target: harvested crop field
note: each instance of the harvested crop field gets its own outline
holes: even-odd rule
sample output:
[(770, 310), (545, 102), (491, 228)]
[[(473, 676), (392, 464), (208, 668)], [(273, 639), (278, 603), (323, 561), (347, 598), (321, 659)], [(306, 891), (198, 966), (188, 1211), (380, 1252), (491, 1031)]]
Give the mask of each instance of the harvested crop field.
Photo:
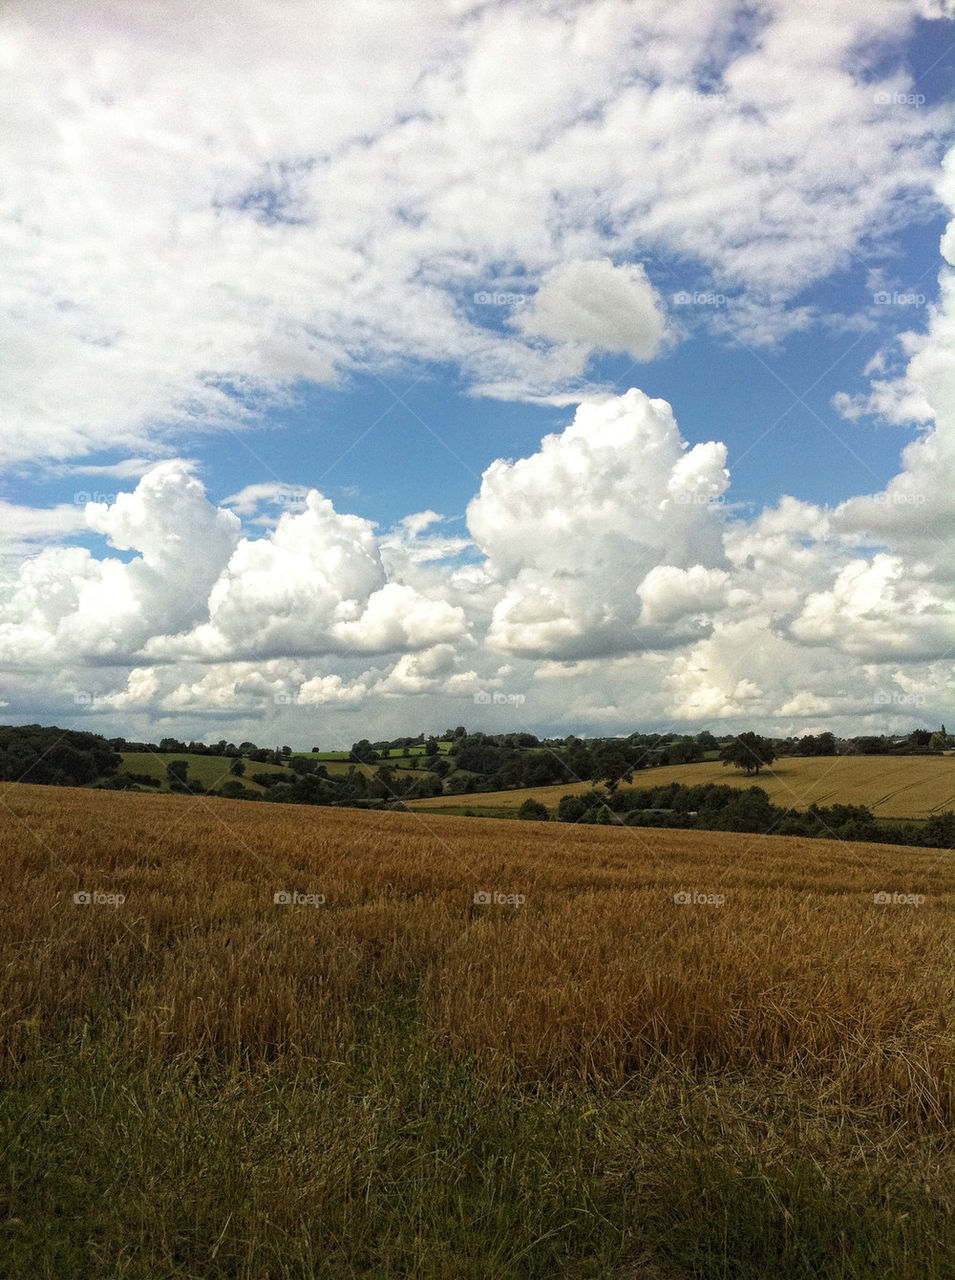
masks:
[[(649, 788), (677, 783), (690, 786), (712, 783), (762, 787), (773, 804), (805, 810), (811, 803), (865, 805), (882, 818), (923, 818), (955, 807), (955, 756), (900, 756), (784, 757), (753, 777), (715, 761), (648, 769), (634, 773), (632, 787)], [(416, 808), (518, 808), (528, 797), (555, 808), (561, 795), (585, 793), (595, 784), (586, 782), (546, 787), (441, 797), (409, 802)]]
[(717, 833), (503, 823), (15, 785), (2, 792), (3, 909), (0, 925), (6, 1235), (0, 1245), (3, 1274), (114, 1276), (616, 1277), (646, 1258), (672, 1276), (950, 1275), (955, 1105), (955, 917), (951, 852)]

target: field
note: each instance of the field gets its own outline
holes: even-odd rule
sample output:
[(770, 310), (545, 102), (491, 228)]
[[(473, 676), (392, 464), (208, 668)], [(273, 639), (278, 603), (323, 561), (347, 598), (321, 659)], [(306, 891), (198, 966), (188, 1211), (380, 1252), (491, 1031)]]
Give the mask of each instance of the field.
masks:
[(951, 853), (824, 841), (422, 817), (12, 784), (3, 789), (0, 1005), (0, 1142), (5, 1150), (0, 1275), (89, 1278), (357, 1277), (429, 1280), (637, 1280), (642, 1277), (951, 1277), (955, 1243), (955, 1009), (955, 881)]
[[(955, 756), (847, 756), (843, 757), (786, 757), (749, 779), (740, 771), (712, 761), (635, 772), (632, 785), (640, 789), (679, 783), (689, 786), (708, 783), (725, 783), (744, 787), (758, 785), (766, 791), (773, 804), (805, 810), (811, 803), (867, 805), (878, 818), (921, 818), (955, 807)], [(555, 809), (561, 795), (587, 792), (594, 785), (590, 782), (526, 789), (441, 797), (411, 802), (415, 808), (439, 809), (517, 808), (529, 797)]]
[[(184, 760), (188, 762), (188, 780), (199, 782), (206, 789), (216, 788), (230, 779), (229, 767), (232, 761), (223, 757), (188, 753), (126, 752), (122, 754), (124, 772), (146, 774), (161, 781), (163, 791), (169, 789), (166, 767), (169, 762)], [(263, 791), (262, 787), (252, 781), (252, 775), (258, 772), (269, 773), (278, 773), (291, 778), (292, 774), (283, 766), (245, 760), (245, 775), (239, 780), (248, 790)]]

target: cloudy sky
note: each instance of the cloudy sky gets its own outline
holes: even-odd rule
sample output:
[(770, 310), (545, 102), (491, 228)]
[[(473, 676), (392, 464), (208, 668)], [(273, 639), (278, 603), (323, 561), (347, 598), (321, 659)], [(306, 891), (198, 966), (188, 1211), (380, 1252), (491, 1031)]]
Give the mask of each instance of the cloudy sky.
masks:
[(608, 734), (643, 729), (882, 732), (955, 721), (955, 254), (954, 5), (943, 0), (497, 0), (188, 0), (8, 0), (0, 17), (0, 716), (114, 733), (329, 746), (447, 726)]

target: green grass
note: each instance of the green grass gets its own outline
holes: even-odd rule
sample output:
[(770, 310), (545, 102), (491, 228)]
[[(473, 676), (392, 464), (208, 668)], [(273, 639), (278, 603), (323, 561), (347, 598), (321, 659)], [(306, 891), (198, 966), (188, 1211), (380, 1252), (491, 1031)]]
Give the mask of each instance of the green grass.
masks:
[(760, 1081), (689, 1076), (669, 1062), (622, 1090), (551, 1088), (503, 1066), (492, 1084), (470, 1060), (453, 1063), (425, 1042), (412, 984), (361, 1004), (348, 1049), (331, 1061), (289, 1067), (280, 1060), (229, 1070), (188, 1059), (162, 1061), (129, 1054), (123, 1039), (123, 1007), (106, 1003), (90, 1022), (38, 1031), (13, 1084), (0, 1093), (0, 1142), (4, 1148), (0, 1274), (42, 1280), (198, 1280), (205, 1277), (400, 1280), (628, 1280), (697, 1277), (724, 1280), (854, 1280), (873, 1276), (925, 1280), (952, 1276), (955, 1227), (949, 1196), (955, 1164), (950, 1138), (904, 1135), (888, 1121), (803, 1095), (774, 1075)]
[[(132, 773), (147, 774), (162, 781), (161, 790), (169, 790), (166, 766), (171, 761), (185, 760), (189, 763), (188, 780), (197, 781), (206, 789), (220, 786), (232, 776), (229, 772), (230, 760), (224, 757), (179, 753), (122, 753), (123, 770)], [(249, 790), (263, 790), (251, 780), (254, 773), (279, 773), (290, 778), (294, 777), (286, 767), (268, 763), (245, 760), (245, 775), (238, 779)]]

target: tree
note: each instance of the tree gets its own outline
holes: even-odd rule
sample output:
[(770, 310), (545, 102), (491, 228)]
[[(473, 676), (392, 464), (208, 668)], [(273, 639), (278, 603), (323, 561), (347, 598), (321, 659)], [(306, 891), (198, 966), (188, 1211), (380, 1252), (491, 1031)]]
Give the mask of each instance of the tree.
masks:
[(527, 798), (520, 807), (518, 813), (518, 818), (524, 820), (539, 820), (544, 821), (548, 820), (548, 812), (546, 806), (541, 803), (530, 798)]
[(369, 764), (377, 762), (378, 758), (378, 754), (372, 747), (370, 741), (366, 738), (354, 743), (349, 754), (349, 759), (353, 762)]
[(633, 763), (624, 747), (617, 741), (603, 741), (592, 751), (593, 763), (593, 777), (603, 781), (608, 791), (613, 792), (621, 781), (632, 782)]
[(182, 760), (168, 762), (166, 766), (166, 774), (170, 782), (186, 783), (189, 766), (188, 761)]
[(723, 748), (719, 756), (724, 765), (731, 764), (744, 770), (747, 776), (759, 772), (762, 767), (770, 765), (777, 757), (770, 741), (752, 732), (747, 732), (740, 735)]
[(429, 737), (425, 745), (425, 750), (424, 754), (428, 757), (436, 757), (439, 753), (439, 744), (436, 738), (432, 736), (433, 737)]
[(237, 777), (240, 777), (244, 776), (245, 770), (245, 763), (241, 758), (237, 757), (230, 762), (229, 773)]
[(560, 798), (557, 815), (559, 822), (578, 822), (587, 811), (588, 806), (579, 796), (567, 794)]

